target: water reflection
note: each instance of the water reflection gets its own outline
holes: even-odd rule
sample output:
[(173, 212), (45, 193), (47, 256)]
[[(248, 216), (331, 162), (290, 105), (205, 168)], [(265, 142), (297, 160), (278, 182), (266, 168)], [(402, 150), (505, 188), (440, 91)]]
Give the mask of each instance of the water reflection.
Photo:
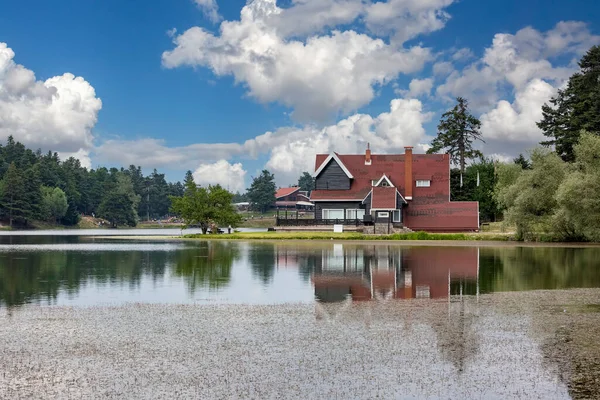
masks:
[(324, 303), (340, 302), (350, 298), (357, 301), (425, 298), (434, 299), (506, 291), (600, 287), (600, 248), (530, 247), (479, 248), (475, 247), (408, 247), (392, 244), (298, 243), (250, 243), (221, 241), (169, 242), (150, 240), (124, 242), (72, 236), (32, 237), (15, 239), (18, 243), (0, 244), (0, 305), (13, 306), (30, 303), (80, 305), (133, 302), (191, 303), (202, 301), (261, 304), (292, 302), (311, 302), (315, 297)]

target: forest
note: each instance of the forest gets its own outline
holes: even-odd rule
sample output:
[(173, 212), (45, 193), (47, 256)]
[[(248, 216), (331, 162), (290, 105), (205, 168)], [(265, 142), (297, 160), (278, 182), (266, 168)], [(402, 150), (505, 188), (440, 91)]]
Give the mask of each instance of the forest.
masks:
[(17, 141), (11, 135), (6, 143), (0, 146), (0, 218), (10, 226), (28, 227), (33, 221), (45, 221), (70, 226), (77, 225), (82, 215), (96, 216), (104, 219), (114, 226), (124, 225), (135, 226), (137, 221), (158, 219), (168, 215), (171, 205), (170, 196), (183, 196), (184, 187), (180, 182), (172, 183), (167, 182), (164, 175), (155, 170), (149, 176), (144, 176), (140, 167), (132, 165), (127, 168), (109, 168), (101, 167), (89, 170), (81, 166), (80, 161), (72, 157), (61, 161), (57, 153), (33, 151)]

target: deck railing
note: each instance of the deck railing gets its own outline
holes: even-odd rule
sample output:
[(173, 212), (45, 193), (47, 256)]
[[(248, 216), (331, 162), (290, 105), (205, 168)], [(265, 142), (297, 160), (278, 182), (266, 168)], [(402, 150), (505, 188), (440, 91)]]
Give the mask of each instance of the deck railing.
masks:
[(289, 218), (276, 218), (276, 226), (307, 226), (330, 225), (346, 225), (363, 226), (363, 219), (325, 219)]

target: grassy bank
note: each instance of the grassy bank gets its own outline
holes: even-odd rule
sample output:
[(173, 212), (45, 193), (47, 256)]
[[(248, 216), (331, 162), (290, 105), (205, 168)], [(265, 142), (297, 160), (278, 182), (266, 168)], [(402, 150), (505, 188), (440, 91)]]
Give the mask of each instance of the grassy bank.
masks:
[(394, 240), (398, 241), (405, 240), (439, 240), (462, 241), (505, 241), (510, 240), (510, 236), (505, 234), (458, 233), (438, 233), (416, 232), (386, 235), (370, 235), (354, 232), (335, 233), (331, 232), (238, 232), (240, 233), (217, 235), (185, 235), (184, 238), (193, 239), (238, 240), (344, 240)]

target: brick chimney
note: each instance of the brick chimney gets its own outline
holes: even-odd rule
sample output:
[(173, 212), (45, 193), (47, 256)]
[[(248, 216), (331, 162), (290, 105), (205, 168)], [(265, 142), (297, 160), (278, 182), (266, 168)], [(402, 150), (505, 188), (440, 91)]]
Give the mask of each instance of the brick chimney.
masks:
[(371, 159), (371, 154), (370, 145), (368, 142), (365, 156), (365, 165), (371, 165), (372, 160)]
[(412, 151), (413, 147), (409, 146), (406, 146), (405, 149), (405, 196), (404, 196), (406, 200), (412, 200), (413, 188), (414, 181), (413, 180), (413, 174), (412, 170), (413, 164), (413, 155)]

